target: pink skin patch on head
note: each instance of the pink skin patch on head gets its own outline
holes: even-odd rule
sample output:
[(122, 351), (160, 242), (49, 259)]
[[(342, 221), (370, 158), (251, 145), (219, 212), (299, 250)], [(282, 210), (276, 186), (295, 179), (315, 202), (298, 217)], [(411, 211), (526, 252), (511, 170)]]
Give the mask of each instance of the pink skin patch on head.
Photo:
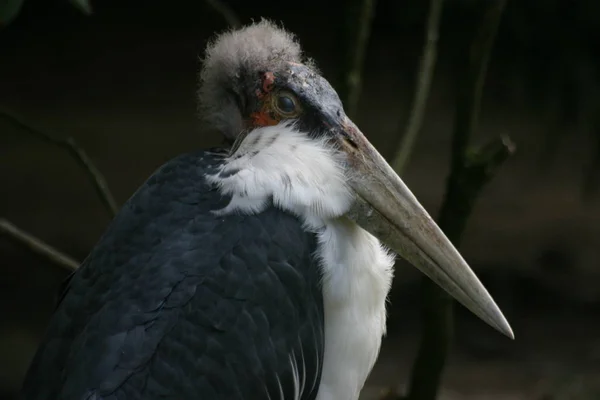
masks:
[(264, 92), (266, 93), (270, 92), (273, 88), (273, 86), (275, 81), (275, 77), (273, 73), (273, 72), (268, 71), (263, 74), (263, 82), (262, 87)]
[(273, 72), (269, 71), (262, 74), (261, 78), (262, 84), (260, 89), (256, 89), (255, 94), (257, 98), (262, 99), (268, 94), (272, 91), (274, 85), (275, 79)]

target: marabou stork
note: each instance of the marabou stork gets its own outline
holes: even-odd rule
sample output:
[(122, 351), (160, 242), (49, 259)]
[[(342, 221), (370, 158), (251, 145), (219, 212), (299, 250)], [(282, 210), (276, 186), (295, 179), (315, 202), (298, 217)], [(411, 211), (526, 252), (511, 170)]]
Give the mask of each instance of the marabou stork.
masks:
[(158, 169), (123, 207), (79, 269), (68, 280), (44, 338), (27, 373), (22, 392), (25, 400), (175, 399), (180, 400), (270, 400), (281, 399), (356, 400), (376, 360), (386, 327), (386, 301), (393, 273), (394, 252), (409, 261), (487, 323), (512, 338), (510, 326), (480, 281), (407, 187), (344, 112), (339, 97), (310, 60), (304, 58), (295, 36), (266, 20), (220, 35), (208, 45), (200, 77), (199, 99), (201, 114), (208, 127), (223, 134), (230, 146), (178, 156)]

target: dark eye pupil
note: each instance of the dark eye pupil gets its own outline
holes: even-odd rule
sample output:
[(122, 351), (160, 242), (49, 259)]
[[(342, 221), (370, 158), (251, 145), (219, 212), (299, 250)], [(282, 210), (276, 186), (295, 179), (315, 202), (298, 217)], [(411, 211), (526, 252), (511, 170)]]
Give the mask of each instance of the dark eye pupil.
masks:
[(292, 113), (294, 112), (296, 107), (294, 102), (290, 97), (286, 96), (280, 96), (277, 101), (278, 108), (283, 112), (286, 113)]

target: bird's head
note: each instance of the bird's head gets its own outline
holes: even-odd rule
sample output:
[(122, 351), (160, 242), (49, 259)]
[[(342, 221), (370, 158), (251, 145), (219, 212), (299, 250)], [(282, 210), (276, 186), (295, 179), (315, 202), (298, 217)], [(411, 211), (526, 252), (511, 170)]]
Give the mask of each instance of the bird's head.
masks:
[(270, 201), (318, 225), (319, 220), (330, 218), (349, 218), (419, 269), (460, 302), (486, 322), (509, 337), (514, 337), (511, 328), (492, 298), (459, 253), (396, 173), (345, 113), (339, 96), (310, 60), (304, 58), (299, 45), (291, 34), (268, 21), (264, 21), (222, 34), (208, 45), (201, 73), (199, 94), (201, 115), (208, 126), (221, 132), (233, 145), (228, 162), (211, 179), (234, 198), (224, 211), (258, 212)]

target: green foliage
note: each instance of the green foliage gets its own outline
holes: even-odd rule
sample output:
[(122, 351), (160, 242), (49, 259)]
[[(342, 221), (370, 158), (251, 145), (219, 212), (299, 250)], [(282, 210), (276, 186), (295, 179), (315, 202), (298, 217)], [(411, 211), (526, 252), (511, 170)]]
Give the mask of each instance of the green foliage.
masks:
[[(18, 15), (21, 10), (24, 0), (0, 0), (0, 28), (8, 26)], [(86, 15), (91, 15), (93, 11), (90, 0), (68, 0), (72, 5)]]
[(0, 3), (0, 28), (8, 25), (15, 19), (19, 12), (23, 4), (23, 0), (2, 0)]

